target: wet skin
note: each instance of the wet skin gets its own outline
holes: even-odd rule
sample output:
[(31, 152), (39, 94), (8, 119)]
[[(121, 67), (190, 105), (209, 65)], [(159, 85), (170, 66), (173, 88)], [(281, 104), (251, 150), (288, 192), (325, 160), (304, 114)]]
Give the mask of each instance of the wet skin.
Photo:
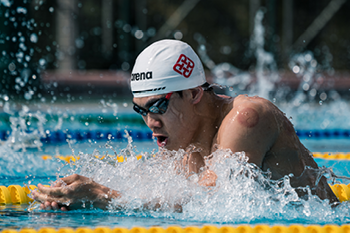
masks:
[[(182, 91), (182, 98), (177, 92), (171, 96), (167, 111), (163, 114), (148, 113), (143, 119), (147, 125), (153, 132), (153, 136), (157, 137), (157, 144), (169, 150), (187, 149), (190, 145), (202, 150), (191, 153), (188, 158), (184, 158), (183, 166), (188, 166), (190, 172), (200, 173), (200, 179), (199, 184), (205, 186), (214, 186), (216, 181), (216, 173), (203, 169), (205, 165), (204, 159), (217, 149), (229, 149), (233, 152), (239, 152), (244, 151), (250, 162), (255, 164), (264, 171), (270, 170), (273, 179), (279, 179), (292, 173), (291, 184), (294, 188), (310, 186), (313, 194), (317, 194), (321, 199), (329, 199), (331, 203), (338, 201), (328, 185), (325, 177), (321, 178), (320, 182), (315, 186), (318, 176), (316, 171), (317, 165), (311, 154), (302, 144), (297, 136), (291, 123), (277, 107), (269, 101), (259, 97), (250, 97), (243, 95), (232, 98), (204, 92), (201, 86), (193, 89)], [(41, 192), (34, 192), (34, 198), (43, 203), (41, 207), (48, 209), (67, 209), (63, 203), (68, 201), (73, 204), (80, 203), (79, 198), (86, 200), (96, 200), (100, 209), (108, 205), (108, 201), (112, 198), (118, 198), (121, 194), (104, 186), (98, 184), (92, 181), (87, 184), (86, 177), (79, 176), (71, 177), (62, 178), (72, 182), (66, 186), (50, 188), (38, 187)], [(146, 109), (153, 103), (165, 95), (153, 96), (133, 99), (134, 103)], [(83, 197), (71, 195), (75, 192), (84, 192)], [(296, 191), (302, 196), (302, 189)], [(92, 189), (85, 188), (88, 185), (92, 185)], [(69, 187), (69, 195), (64, 190)]]

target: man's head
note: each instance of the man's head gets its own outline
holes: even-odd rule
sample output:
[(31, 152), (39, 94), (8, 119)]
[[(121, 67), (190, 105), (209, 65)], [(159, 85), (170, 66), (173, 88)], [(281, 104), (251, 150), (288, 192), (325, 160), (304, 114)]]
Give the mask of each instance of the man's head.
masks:
[(174, 40), (163, 40), (153, 44), (148, 47), (138, 56), (132, 72), (131, 81), (131, 87), (134, 97), (134, 110), (142, 115), (148, 127), (153, 131), (153, 135), (158, 138), (157, 142), (159, 146), (165, 146), (169, 149), (177, 149), (186, 147), (190, 142), (193, 135), (191, 132), (195, 132), (196, 128), (194, 106), (199, 103), (203, 95), (204, 88), (200, 87), (207, 82), (206, 81), (203, 67), (199, 58), (189, 45), (183, 42)]
[(140, 53), (136, 60), (131, 77), (131, 87), (134, 97), (144, 97), (162, 94), (194, 88), (200, 86), (206, 82), (203, 66), (199, 58), (190, 46), (183, 42), (175, 40), (162, 40), (152, 44)]

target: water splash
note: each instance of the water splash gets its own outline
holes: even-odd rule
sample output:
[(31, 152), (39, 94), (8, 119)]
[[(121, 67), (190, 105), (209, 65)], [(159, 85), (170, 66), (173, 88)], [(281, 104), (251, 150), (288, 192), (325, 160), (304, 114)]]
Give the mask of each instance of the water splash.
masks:
[(63, 173), (59, 175), (66, 175), (77, 173), (91, 178), (97, 182), (118, 191), (122, 194), (121, 198), (111, 200), (108, 212), (127, 216), (165, 218), (180, 220), (216, 223), (233, 223), (237, 224), (246, 223), (252, 224), (269, 221), (274, 222), (279, 222), (324, 224), (331, 223), (335, 224), (349, 222), (350, 218), (349, 214), (346, 210), (350, 207), (349, 203), (344, 203), (333, 209), (326, 200), (322, 200), (311, 194), (311, 189), (305, 188), (308, 197), (300, 198), (290, 184), (289, 175), (279, 180), (271, 180), (269, 172), (263, 172), (253, 164), (248, 163), (248, 159), (244, 153), (233, 153), (228, 150), (218, 150), (211, 154), (213, 159), (206, 161), (206, 167), (217, 174), (216, 187), (203, 187), (198, 184), (199, 178), (198, 174), (188, 174), (187, 169), (181, 165), (188, 152), (183, 150), (175, 151), (162, 150), (154, 154), (142, 153), (143, 159), (138, 161), (136, 149), (129, 140), (128, 150), (122, 150), (118, 155), (127, 158), (123, 163), (117, 162), (116, 156), (101, 156), (97, 150), (92, 155), (80, 154), (81, 159), (73, 165), (69, 165), (70, 169), (68, 173)]
[(264, 98), (270, 99), (270, 91), (274, 90), (275, 86), (275, 83), (279, 80), (279, 76), (277, 72), (277, 66), (274, 58), (272, 53), (267, 52), (264, 48), (265, 42), (264, 38), (265, 34), (265, 29), (263, 25), (262, 26), (262, 21), (264, 16), (264, 12), (262, 10), (258, 10), (255, 17), (253, 34), (250, 43), (250, 47), (251, 51), (254, 51), (256, 59), (257, 60), (255, 69), (257, 81), (256, 85), (254, 85), (251, 91)]
[(11, 128), (11, 133), (9, 136), (8, 140), (4, 142), (4, 144), (16, 151), (22, 149), (22, 151), (26, 151), (27, 148), (38, 148), (40, 151), (41, 145), (42, 147), (41, 139), (46, 137), (44, 130), (44, 125), (46, 122), (46, 118), (42, 113), (38, 111), (34, 113), (30, 112), (29, 108), (24, 104), (21, 111), (19, 111), (18, 116), (13, 116), (15, 115), (10, 116)]
[[(197, 33), (195, 39), (199, 45), (197, 51), (203, 62), (211, 71), (214, 75), (216, 83), (222, 86), (227, 87), (225, 95), (226, 94), (231, 96), (244, 93), (245, 94), (254, 95), (258, 95), (270, 100), (271, 94), (270, 92), (274, 90), (275, 84), (280, 78), (277, 72), (277, 66), (273, 55), (264, 49), (264, 36), (265, 30), (262, 22), (264, 14), (263, 10), (259, 10), (255, 17), (255, 24), (253, 34), (250, 41), (250, 46), (249, 53), (255, 54), (256, 60), (255, 74), (250, 73), (239, 69), (233, 65), (227, 62), (216, 64), (208, 55), (206, 49), (206, 41), (204, 37)], [(281, 93), (277, 94), (281, 96)]]

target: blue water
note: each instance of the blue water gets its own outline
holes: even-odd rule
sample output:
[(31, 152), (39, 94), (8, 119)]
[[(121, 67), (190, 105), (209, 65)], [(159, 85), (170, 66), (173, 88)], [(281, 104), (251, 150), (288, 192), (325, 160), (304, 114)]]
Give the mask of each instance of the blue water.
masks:
[[(49, 184), (57, 178), (77, 172), (83, 175), (90, 176), (103, 184), (125, 191), (126, 196), (134, 202), (123, 210), (111, 209), (107, 211), (95, 210), (80, 210), (67, 212), (35, 210), (28, 213), (28, 205), (14, 205), (0, 206), (0, 229), (32, 227), (37, 229), (43, 227), (75, 227), (86, 226), (93, 227), (102, 226), (130, 228), (136, 226), (144, 227), (177, 225), (182, 226), (210, 224), (218, 225), (257, 224), (265, 223), (270, 225), (283, 224), (343, 224), (350, 223), (349, 211), (350, 207), (349, 203), (345, 203), (334, 209), (316, 199), (304, 202), (291, 194), (285, 199), (283, 192), (292, 192), (287, 186), (280, 190), (276, 185), (272, 194), (267, 193), (248, 178), (237, 178), (233, 181), (225, 179), (225, 174), (219, 171), (233, 167), (240, 169), (252, 169), (244, 161), (233, 159), (219, 161), (220, 167), (212, 167), (218, 170), (220, 184), (225, 190), (216, 189), (203, 191), (188, 184), (181, 186), (185, 182), (191, 182), (181, 176), (177, 177), (167, 171), (157, 167), (159, 161), (139, 161), (131, 160), (121, 165), (98, 164), (92, 155), (137, 154), (155, 153), (157, 149), (154, 140), (136, 140), (130, 144), (126, 138), (120, 139), (115, 138), (110, 140), (90, 140), (53, 143), (43, 143), (40, 149), (36, 148), (28, 148), (24, 151), (20, 149), (16, 150), (5, 144), (0, 147), (0, 185), (8, 186), (14, 184), (23, 186), (29, 184)], [(194, 198), (184, 204), (184, 213), (175, 213), (165, 207), (161, 211), (136, 210), (132, 208), (140, 204), (139, 195), (146, 189), (150, 198), (157, 197), (156, 191), (161, 195), (173, 198), (181, 198), (187, 193), (203, 198), (201, 200)], [(301, 140), (312, 152), (350, 152), (350, 141), (346, 139), (319, 139), (311, 138)], [(324, 166), (332, 169), (336, 175), (350, 177), (350, 160), (335, 160), (315, 159), (319, 166)], [(42, 155), (78, 155), (83, 158), (74, 167), (58, 159), (42, 160)], [(157, 174), (163, 176), (163, 183), (145, 180)], [(265, 177), (257, 171), (253, 171), (253, 175), (259, 175), (262, 182), (267, 181)], [(134, 187), (132, 191), (126, 189), (132, 184), (138, 184), (140, 188)], [(338, 180), (336, 182), (348, 184), (349, 180)], [(145, 176), (142, 178), (132, 177), (133, 174)], [(289, 181), (284, 181), (282, 186), (286, 186)], [(171, 182), (180, 187), (171, 187)], [(63, 127), (74, 127), (67, 124)], [(79, 129), (79, 124), (73, 126)], [(276, 197), (277, 201), (270, 201)], [(246, 186), (240, 186), (242, 182)]]

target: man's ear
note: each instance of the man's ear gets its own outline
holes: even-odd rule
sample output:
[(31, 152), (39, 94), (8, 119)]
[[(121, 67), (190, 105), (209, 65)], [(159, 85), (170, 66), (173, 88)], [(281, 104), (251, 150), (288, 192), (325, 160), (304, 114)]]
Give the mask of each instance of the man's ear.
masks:
[(195, 104), (199, 103), (204, 93), (204, 92), (203, 88), (199, 86), (200, 87), (198, 87), (191, 89), (190, 88), (191, 97), (191, 101), (194, 105)]

